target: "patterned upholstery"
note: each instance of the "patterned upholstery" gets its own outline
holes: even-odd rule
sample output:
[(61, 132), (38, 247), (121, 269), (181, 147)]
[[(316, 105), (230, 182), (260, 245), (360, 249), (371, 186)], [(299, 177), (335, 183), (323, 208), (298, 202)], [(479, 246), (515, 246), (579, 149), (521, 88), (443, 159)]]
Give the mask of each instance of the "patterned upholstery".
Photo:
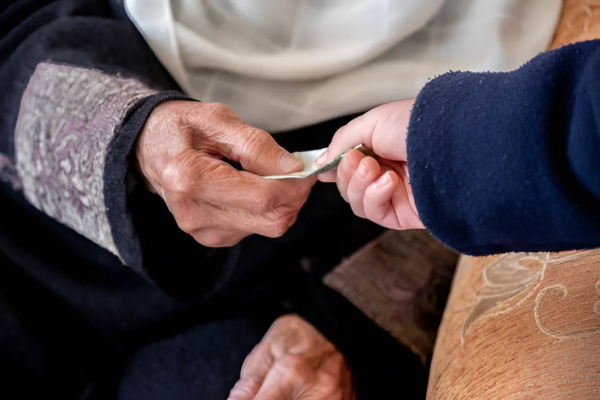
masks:
[[(428, 391), (428, 400), (449, 399), (569, 399), (586, 400), (600, 399), (600, 250), (587, 251), (560, 253), (510, 254), (481, 258), (463, 257), (459, 264), (434, 351)], [(574, 42), (600, 38), (600, 0), (566, 0), (564, 9), (552, 48), (556, 48)]]

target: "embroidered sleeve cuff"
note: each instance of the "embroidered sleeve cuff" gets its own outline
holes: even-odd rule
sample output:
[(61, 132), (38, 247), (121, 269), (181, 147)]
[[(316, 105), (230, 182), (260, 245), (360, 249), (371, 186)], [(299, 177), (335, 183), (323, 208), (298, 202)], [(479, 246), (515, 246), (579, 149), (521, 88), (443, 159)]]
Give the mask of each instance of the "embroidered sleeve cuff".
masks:
[(180, 92), (171, 91), (157, 93), (138, 101), (130, 110), (121, 128), (110, 144), (107, 153), (104, 174), (104, 194), (107, 216), (118, 254), (125, 263), (138, 272), (143, 273), (142, 266), (142, 253), (128, 206), (128, 195), (132, 186), (140, 182), (136, 170), (131, 161), (134, 145), (147, 119), (156, 106), (166, 101), (173, 100), (192, 100)]
[(23, 191), (29, 202), (48, 215), (119, 257), (124, 263), (141, 272), (142, 257), (126, 204), (128, 161), (129, 153), (147, 116), (157, 104), (168, 99), (185, 98), (181, 93), (161, 93), (136, 79), (107, 74), (95, 70), (51, 63), (41, 63), (35, 70), (22, 98), (15, 134), (16, 167)]

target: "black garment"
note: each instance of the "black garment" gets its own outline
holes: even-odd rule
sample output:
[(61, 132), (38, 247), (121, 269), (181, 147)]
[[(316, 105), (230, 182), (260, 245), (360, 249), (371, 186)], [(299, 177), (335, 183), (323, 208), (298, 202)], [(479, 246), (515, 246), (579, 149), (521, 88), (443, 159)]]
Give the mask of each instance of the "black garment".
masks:
[[(180, 230), (162, 200), (138, 184), (128, 188), (127, 177), (136, 173), (129, 165), (132, 146), (149, 113), (160, 101), (186, 98), (115, 3), (117, 15), (107, 0), (16, 0), (0, 9), (0, 268), (0, 397), (7, 400), (12, 393), (19, 398), (52, 397), (64, 399), (97, 399), (124, 398), (182, 398), (223, 399), (237, 378), (243, 358), (277, 316), (295, 311), (317, 327), (343, 351), (357, 373), (359, 396), (370, 399), (374, 393), (391, 399), (414, 390), (417, 399), (423, 397), (427, 373), (415, 355), (383, 332), (347, 301), (321, 284), (321, 276), (342, 258), (382, 231), (378, 227), (353, 217), (333, 186), (317, 185), (294, 227), (281, 239), (251, 237), (231, 249), (212, 250), (199, 245)], [(14, 136), (27, 89), (41, 62), (60, 72), (75, 66), (81, 70), (147, 85), (154, 93), (138, 100), (128, 110), (104, 154), (90, 154), (90, 158), (104, 157), (102, 176), (105, 205), (97, 211), (105, 212), (120, 258), (32, 205), (15, 174), (19, 160)], [(341, 119), (276, 137), (291, 151), (327, 146), (334, 131), (346, 120)], [(44, 134), (56, 134), (30, 109), (29, 122), (36, 120)], [(106, 113), (97, 121), (83, 113), (83, 122), (104, 122), (119, 119)], [(100, 97), (85, 105), (87, 110), (106, 105)], [(314, 268), (308, 272), (301, 268), (301, 259), (309, 257)], [(196, 356), (174, 360), (173, 353), (189, 351)], [(248, 335), (239, 338), (239, 326), (248, 326)], [(51, 91), (48, 101), (55, 101), (62, 91)], [(215, 368), (215, 374), (193, 374)]]
[[(0, 324), (0, 357), (12, 382), (17, 388), (24, 384), (35, 395), (54, 393), (66, 399), (86, 394), (92, 398), (115, 398), (118, 391), (125, 399), (140, 398), (152, 399), (179, 398), (222, 399), (236, 380), (244, 358), (277, 316), (289, 313), (299, 313), (335, 343), (350, 361), (358, 380), (359, 398), (424, 398), (427, 372), (415, 355), (398, 343), (339, 295), (321, 284), (322, 275), (354, 250), (381, 231), (379, 227), (354, 217), (331, 185), (317, 185), (297, 223), (287, 235), (278, 240), (250, 237), (239, 246), (240, 255), (235, 266), (236, 284), (222, 295), (194, 301), (194, 283), (198, 284), (197, 297), (202, 297), (202, 280), (179, 282), (173, 279), (173, 292), (185, 294), (186, 300), (169, 296), (140, 276), (122, 266), (102, 249), (33, 209), (25, 202), (18, 202), (5, 196), (0, 196), (0, 266), (0, 302), (2, 309)], [(287, 147), (298, 150), (298, 141), (309, 147), (324, 145), (342, 121), (332, 122), (276, 137)], [(156, 197), (138, 187), (131, 196), (133, 202), (151, 208), (158, 216), (148, 223), (154, 230), (175, 233), (167, 222), (172, 222)], [(76, 246), (95, 261), (90, 263), (71, 248)], [(215, 374), (189, 376), (194, 371), (206, 371), (214, 369)], [(238, 329), (240, 324), (248, 327), (247, 335)], [(313, 266), (307, 273), (301, 266), (308, 264)], [(188, 352), (198, 357), (177, 357)], [(223, 340), (211, 338), (216, 331)]]

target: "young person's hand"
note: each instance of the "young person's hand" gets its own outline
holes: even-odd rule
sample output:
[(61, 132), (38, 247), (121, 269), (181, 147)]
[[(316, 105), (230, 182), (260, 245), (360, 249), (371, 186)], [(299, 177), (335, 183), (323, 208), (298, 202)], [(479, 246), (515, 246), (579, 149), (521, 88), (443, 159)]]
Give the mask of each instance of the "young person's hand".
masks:
[(318, 179), (324, 182), (337, 182), (338, 189), (345, 200), (349, 202), (355, 214), (391, 229), (408, 229), (423, 228), (416, 209), (409, 181), (406, 142), (407, 130), (414, 99), (409, 99), (380, 106), (353, 120), (336, 133), (326, 153), (317, 160), (318, 165), (324, 164), (350, 148), (362, 144), (374, 151), (379, 158), (367, 157), (355, 149), (347, 153), (336, 171), (321, 175)]

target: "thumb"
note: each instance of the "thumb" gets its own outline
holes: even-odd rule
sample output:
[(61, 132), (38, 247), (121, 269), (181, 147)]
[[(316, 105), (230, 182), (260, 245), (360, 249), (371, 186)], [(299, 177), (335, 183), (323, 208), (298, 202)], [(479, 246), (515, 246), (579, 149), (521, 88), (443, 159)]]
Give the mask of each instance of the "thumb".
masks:
[(335, 134), (325, 153), (322, 154), (316, 161), (317, 166), (321, 166), (337, 157), (343, 153), (356, 146), (361, 144), (373, 150), (372, 142), (372, 138), (374, 130), (377, 125), (377, 119), (373, 117), (372, 113), (368, 113), (354, 119), (344, 126), (339, 129)]
[(264, 337), (262, 342), (257, 345), (247, 357), (242, 367), (241, 376), (239, 380), (229, 394), (228, 400), (254, 400), (257, 394), (261, 388), (265, 379), (273, 365), (274, 361), (270, 346), (264, 342)]
[(224, 154), (234, 161), (240, 163), (245, 170), (260, 175), (273, 175), (293, 173), (302, 170), (304, 166), (303, 162), (294, 156), (277, 144), (271, 135), (264, 131), (250, 126), (245, 126), (236, 136), (231, 142), (229, 148), (230, 154)]

